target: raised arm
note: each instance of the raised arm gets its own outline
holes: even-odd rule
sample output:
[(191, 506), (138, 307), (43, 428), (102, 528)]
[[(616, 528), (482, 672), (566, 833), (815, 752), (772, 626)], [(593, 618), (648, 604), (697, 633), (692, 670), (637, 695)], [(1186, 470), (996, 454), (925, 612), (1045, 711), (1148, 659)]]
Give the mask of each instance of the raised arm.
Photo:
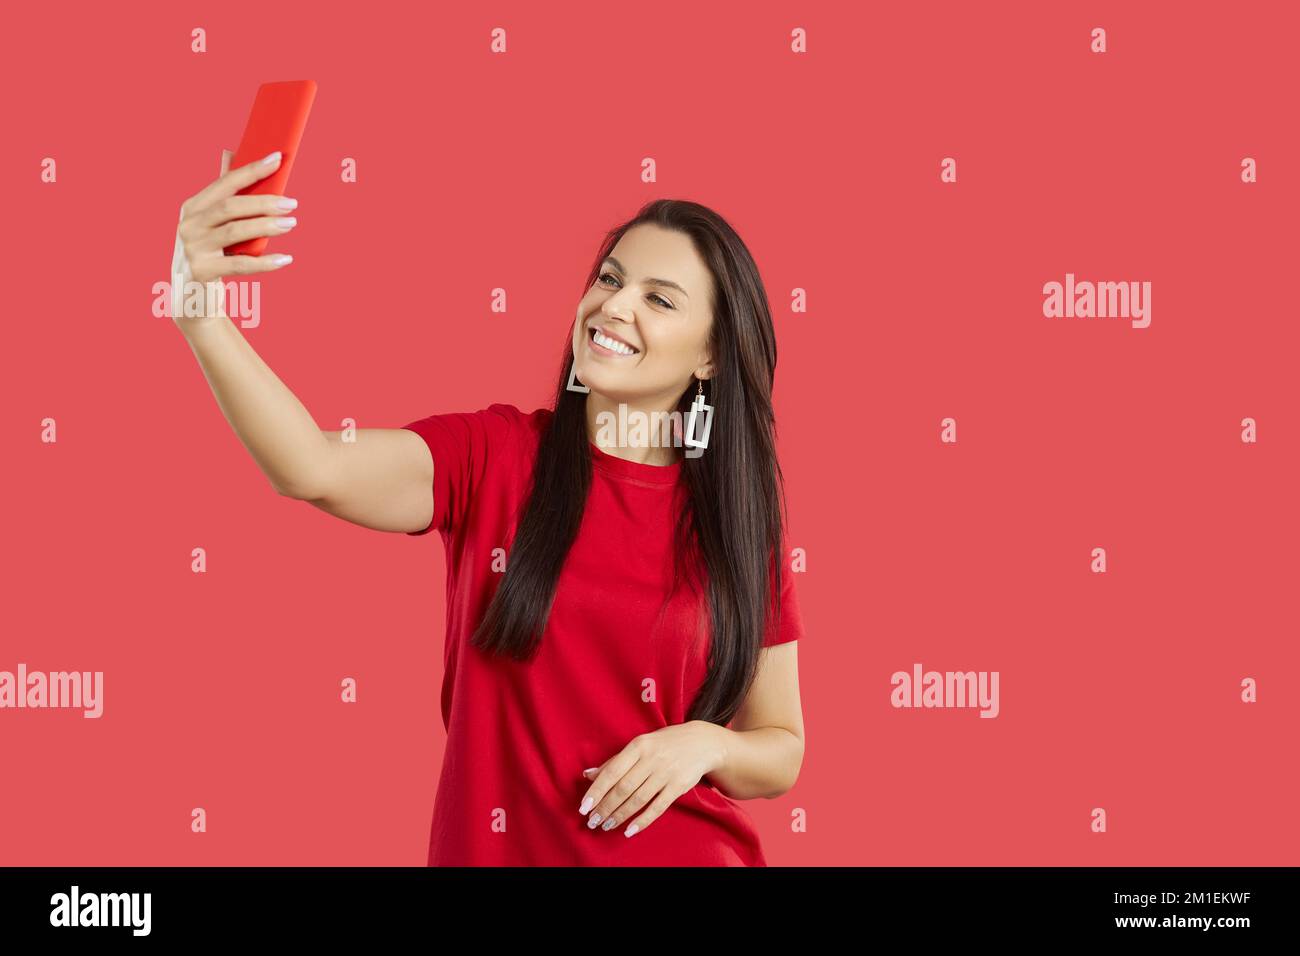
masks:
[[(422, 530), (431, 521), (433, 461), (424, 439), (407, 429), (358, 429), (355, 442), (342, 442), (340, 432), (323, 432), (299, 400), (270, 369), (225, 312), (221, 295), (210, 295), (197, 315), (173, 308), (173, 320), (189, 344), (228, 423), (279, 495), (308, 501), (328, 513), (371, 529), (399, 532)], [(178, 228), (172, 280), (178, 287), (191, 280), (214, 289), (224, 275), (266, 272), (283, 266), (274, 256), (224, 256), (224, 247), (255, 236), (283, 234), (293, 227), (276, 221), (285, 213), (276, 204), (285, 197), (270, 195), (236, 195), (238, 191), (269, 174), (278, 165), (254, 163), (228, 171), (229, 153), (223, 155), (221, 177), (184, 203)]]
[(338, 431), (324, 432), (328, 451), (324, 465), (317, 474), (318, 483), (293, 496), (306, 501), (328, 514), (371, 529), (395, 532), (420, 531), (428, 526), (433, 516), (433, 462), (427, 443), (416, 432), (400, 428), (356, 429), (354, 442), (344, 443)]

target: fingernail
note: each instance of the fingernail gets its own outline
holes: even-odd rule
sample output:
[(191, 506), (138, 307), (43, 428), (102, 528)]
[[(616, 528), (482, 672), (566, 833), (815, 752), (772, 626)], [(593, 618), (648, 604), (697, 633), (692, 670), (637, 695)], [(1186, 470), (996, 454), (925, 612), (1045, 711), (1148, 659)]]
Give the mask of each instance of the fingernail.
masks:
[(594, 829), (599, 823), (602, 818), (599, 813), (592, 813), (588, 820), (587, 827), (590, 829)]
[(595, 772), (600, 768), (597, 767), (592, 767), (584, 770), (583, 773), (588, 774)]
[(602, 830), (608, 831), (609, 830), (616, 826), (616, 820), (613, 818), (611, 818), (606, 821), (602, 827)]
[(271, 153), (262, 160), (262, 164), (271, 164), (277, 161), (281, 158), (281, 151), (278, 150)]
[(639, 828), (637, 824), (632, 824), (626, 829), (624, 833), (625, 837), (630, 837), (636, 833)]
[(585, 815), (591, 808), (594, 804), (593, 798), (587, 797), (582, 803), (580, 807), (579, 813)]
[(276, 204), (277, 208), (289, 210), (296, 208), (299, 202), (295, 199), (286, 197), (278, 200)]
[(276, 225), (281, 228), (290, 228), (296, 225), (296, 217), (285, 217), (276, 219)]
[(292, 255), (282, 254), (273, 257), (273, 263), (276, 265), (285, 265), (291, 263), (293, 259)]

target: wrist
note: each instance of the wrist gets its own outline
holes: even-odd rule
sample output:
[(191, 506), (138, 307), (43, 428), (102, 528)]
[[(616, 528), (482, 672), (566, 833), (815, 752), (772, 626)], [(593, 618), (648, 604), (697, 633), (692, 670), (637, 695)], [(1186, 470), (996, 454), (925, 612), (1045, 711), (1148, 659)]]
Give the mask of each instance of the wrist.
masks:
[(232, 322), (225, 313), (205, 316), (193, 316), (173, 317), (173, 323), (187, 340), (193, 341), (204, 337)]
[(712, 744), (707, 762), (706, 774), (718, 773), (726, 767), (729, 754), (732, 731), (726, 727), (711, 722), (697, 721), (707, 733)]
[(174, 322), (183, 333), (198, 331), (221, 324), (221, 320), (228, 320), (225, 300), (227, 295), (225, 286), (219, 277), (204, 283), (194, 279), (184, 280), (182, 275), (174, 275), (170, 307), (171, 316)]

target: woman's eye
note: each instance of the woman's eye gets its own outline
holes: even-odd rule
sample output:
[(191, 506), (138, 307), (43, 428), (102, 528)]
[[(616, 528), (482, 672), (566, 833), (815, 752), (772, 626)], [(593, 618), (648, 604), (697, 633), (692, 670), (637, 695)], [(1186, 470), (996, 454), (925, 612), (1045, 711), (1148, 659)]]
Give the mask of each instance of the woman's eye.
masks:
[[(649, 298), (656, 300), (665, 308), (674, 309), (672, 303), (667, 300), (662, 296), (657, 294), (652, 294)], [(608, 273), (602, 273), (598, 278), (597, 283), (602, 284), (606, 278), (616, 281), (616, 277), (612, 274)]]

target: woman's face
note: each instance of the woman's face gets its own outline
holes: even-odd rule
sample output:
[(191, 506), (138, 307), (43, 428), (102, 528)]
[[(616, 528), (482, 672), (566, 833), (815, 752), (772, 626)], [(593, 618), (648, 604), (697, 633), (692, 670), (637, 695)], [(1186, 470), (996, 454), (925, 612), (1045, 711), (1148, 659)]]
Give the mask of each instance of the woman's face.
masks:
[[(671, 410), (694, 376), (703, 379), (712, 376), (708, 341), (712, 325), (712, 277), (687, 234), (650, 224), (641, 224), (626, 231), (601, 265), (597, 280), (578, 305), (573, 344), (577, 379), (594, 393), (616, 402)], [(608, 350), (593, 339), (595, 329), (632, 347), (631, 353)]]

